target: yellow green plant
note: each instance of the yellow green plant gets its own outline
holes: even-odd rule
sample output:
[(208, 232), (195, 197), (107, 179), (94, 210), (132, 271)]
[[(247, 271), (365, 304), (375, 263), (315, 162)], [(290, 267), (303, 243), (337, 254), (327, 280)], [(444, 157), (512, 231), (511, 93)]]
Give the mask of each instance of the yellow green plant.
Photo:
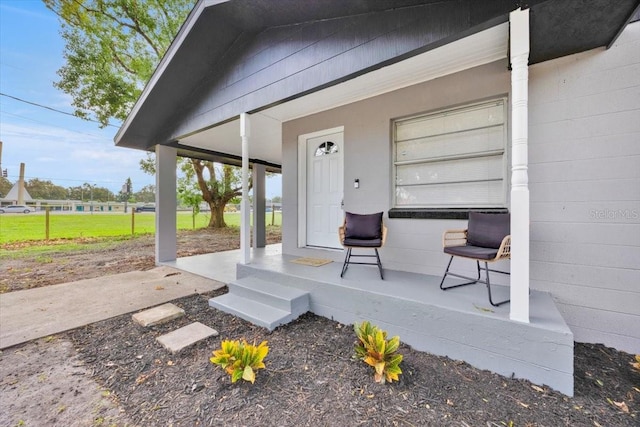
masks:
[(635, 355), (635, 362), (632, 362), (631, 364), (634, 370), (640, 372), (640, 355)]
[(264, 341), (257, 346), (255, 344), (248, 344), (245, 340), (239, 341), (223, 340), (220, 349), (213, 351), (213, 357), (210, 358), (211, 363), (219, 366), (225, 370), (231, 377), (232, 384), (241, 378), (254, 384), (256, 371), (265, 367), (263, 360), (268, 353), (269, 349), (267, 345), (267, 341)]
[(379, 383), (391, 382), (394, 380), (399, 381), (398, 375), (402, 373), (399, 365), (403, 357), (401, 354), (396, 353), (400, 343), (399, 337), (395, 336), (388, 340), (386, 332), (373, 325), (367, 321), (353, 325), (358, 341), (355, 347), (355, 357), (363, 361), (375, 369), (374, 380)]

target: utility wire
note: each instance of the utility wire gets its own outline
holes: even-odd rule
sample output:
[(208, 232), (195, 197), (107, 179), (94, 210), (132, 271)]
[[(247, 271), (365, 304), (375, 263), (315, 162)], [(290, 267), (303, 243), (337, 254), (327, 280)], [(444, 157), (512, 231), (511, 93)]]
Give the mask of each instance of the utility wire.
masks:
[[(26, 100), (0, 92), (0, 96), (4, 96), (27, 104), (46, 109), (59, 113), (74, 117), (79, 118), (79, 117), (71, 113), (60, 110), (47, 106)], [(102, 124), (99, 121), (91, 119), (86, 119), (86, 120), (97, 123)], [(107, 123), (106, 127), (107, 126), (118, 128), (118, 126)]]
[[(7, 111), (0, 111), (0, 115), (5, 115), (41, 124), (48, 126), (59, 128), (67, 131), (83, 135), (91, 136), (98, 139), (104, 139), (104, 137), (90, 133), (72, 130), (66, 127), (62, 126), (56, 125), (42, 121), (19, 115), (6, 112)], [(104, 141), (87, 141), (90, 142), (101, 143)]]

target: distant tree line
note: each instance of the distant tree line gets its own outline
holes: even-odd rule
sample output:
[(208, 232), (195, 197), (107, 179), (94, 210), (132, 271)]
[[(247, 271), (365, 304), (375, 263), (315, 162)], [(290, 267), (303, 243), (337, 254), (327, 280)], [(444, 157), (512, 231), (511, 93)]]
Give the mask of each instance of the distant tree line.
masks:
[[(155, 201), (155, 185), (149, 185), (142, 187), (139, 191), (134, 192), (129, 179), (128, 180), (130, 192), (120, 190), (117, 194), (106, 188), (94, 184), (86, 183), (78, 186), (74, 186), (66, 188), (55, 184), (48, 180), (42, 180), (34, 178), (25, 182), (25, 188), (32, 198), (38, 200), (73, 200), (101, 202), (120, 201), (151, 203)], [(6, 178), (0, 176), (0, 197), (5, 197), (12, 188), (14, 184)]]

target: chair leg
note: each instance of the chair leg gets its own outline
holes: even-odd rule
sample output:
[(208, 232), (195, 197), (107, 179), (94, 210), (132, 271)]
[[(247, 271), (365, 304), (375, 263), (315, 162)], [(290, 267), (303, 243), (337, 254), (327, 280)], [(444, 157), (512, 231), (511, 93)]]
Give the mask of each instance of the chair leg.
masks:
[[(449, 270), (453, 260), (454, 256), (451, 256), (445, 272), (441, 281), (440, 286), (440, 290), (446, 290), (455, 288), (463, 286), (471, 285), (479, 282), (481, 277), (480, 272), (480, 265), (477, 260), (477, 278), (475, 279), (465, 276), (450, 272)], [(444, 286), (444, 282), (448, 274), (452, 276), (469, 280), (470, 281), (465, 283), (447, 286)]]
[(378, 249), (376, 248), (374, 248), (377, 261), (378, 268), (380, 272), (381, 279), (384, 280), (382, 264), (379, 256)]
[(351, 256), (351, 248), (347, 248), (347, 253), (346, 251), (345, 259), (340, 277), (342, 278), (344, 275), (348, 267), (350, 258)]
[[(372, 255), (352, 254), (352, 248), (348, 247), (346, 252), (345, 259), (340, 277), (343, 277), (347, 270), (350, 264), (373, 265), (377, 265), (380, 273), (381, 279), (384, 280), (384, 273), (378, 250), (377, 248), (370, 248), (374, 250), (376, 254)], [(357, 257), (376, 258), (376, 262), (361, 262), (351, 261), (351, 257)]]
[(510, 301), (510, 299), (504, 300), (500, 302), (494, 303), (492, 298), (490, 281), (489, 276), (488, 262), (485, 262), (485, 267), (486, 283), (488, 292), (488, 296), (490, 304), (493, 306), (497, 307)]

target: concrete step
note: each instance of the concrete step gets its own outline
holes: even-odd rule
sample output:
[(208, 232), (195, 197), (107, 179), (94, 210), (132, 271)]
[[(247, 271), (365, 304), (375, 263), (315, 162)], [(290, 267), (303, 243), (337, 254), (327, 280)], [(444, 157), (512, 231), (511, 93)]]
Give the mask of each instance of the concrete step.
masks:
[(207, 326), (199, 322), (195, 322), (171, 332), (158, 337), (155, 339), (159, 342), (168, 350), (172, 353), (176, 353), (185, 348), (197, 342), (212, 336), (218, 336), (218, 331)]
[(185, 314), (184, 310), (171, 303), (168, 303), (133, 314), (132, 317), (133, 321), (144, 327), (148, 327), (164, 323), (182, 316)]
[(302, 290), (282, 285), (274, 281), (266, 280), (253, 276), (249, 276), (234, 281), (228, 284), (229, 293), (241, 297), (260, 303), (291, 313), (297, 317), (309, 310), (309, 294)]
[(264, 327), (271, 331), (280, 325), (285, 324), (298, 317), (299, 315), (295, 316), (290, 312), (241, 296), (232, 293), (228, 293), (209, 300), (209, 306), (225, 312), (234, 315), (250, 322), (256, 325)]

